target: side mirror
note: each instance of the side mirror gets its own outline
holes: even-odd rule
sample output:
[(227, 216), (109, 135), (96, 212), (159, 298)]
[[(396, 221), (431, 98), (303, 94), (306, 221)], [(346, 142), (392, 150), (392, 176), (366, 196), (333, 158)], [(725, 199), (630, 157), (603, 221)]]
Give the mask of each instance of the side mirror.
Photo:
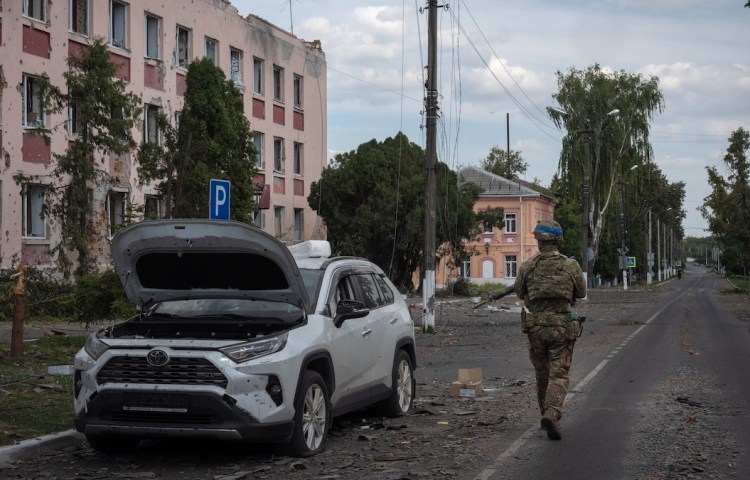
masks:
[(349, 299), (345, 299), (338, 302), (336, 311), (336, 315), (334, 319), (334, 324), (339, 328), (345, 320), (365, 317), (365, 316), (369, 314), (369, 310), (364, 302), (357, 300)]

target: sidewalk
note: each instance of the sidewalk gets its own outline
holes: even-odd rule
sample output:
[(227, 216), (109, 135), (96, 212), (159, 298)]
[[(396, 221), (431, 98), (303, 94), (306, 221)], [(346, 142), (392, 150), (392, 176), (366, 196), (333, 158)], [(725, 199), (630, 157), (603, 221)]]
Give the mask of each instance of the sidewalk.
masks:
[(85, 436), (72, 429), (65, 431), (23, 441), (15, 445), (0, 447), (0, 465), (26, 459), (75, 446), (85, 440)]

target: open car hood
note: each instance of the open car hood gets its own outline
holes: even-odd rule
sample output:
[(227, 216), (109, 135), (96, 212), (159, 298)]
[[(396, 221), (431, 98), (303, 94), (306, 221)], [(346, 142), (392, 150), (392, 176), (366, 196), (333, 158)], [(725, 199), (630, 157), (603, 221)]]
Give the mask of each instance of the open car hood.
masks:
[(262, 230), (240, 222), (196, 219), (146, 221), (132, 225), (122, 230), (114, 237), (111, 249), (115, 267), (130, 301), (143, 308), (161, 301), (206, 298), (225, 298), (254, 299), (286, 302), (307, 310), (309, 299), (295, 261), (287, 246)]

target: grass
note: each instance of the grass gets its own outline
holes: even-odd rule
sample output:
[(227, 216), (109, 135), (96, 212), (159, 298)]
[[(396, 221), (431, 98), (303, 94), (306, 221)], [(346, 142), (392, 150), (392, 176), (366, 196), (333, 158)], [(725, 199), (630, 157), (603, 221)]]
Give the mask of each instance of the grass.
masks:
[(47, 373), (48, 366), (72, 364), (74, 355), (84, 345), (85, 337), (71, 336), (51, 336), (24, 343), (24, 354), (20, 357), (10, 357), (10, 342), (0, 342), (0, 446), (11, 445), (24, 440), (51, 433), (67, 430), (73, 427), (73, 375), (51, 375)]
[(728, 277), (729, 281), (733, 284), (735, 288), (742, 292), (746, 292), (750, 291), (750, 282), (746, 276), (740, 276), (732, 275)]

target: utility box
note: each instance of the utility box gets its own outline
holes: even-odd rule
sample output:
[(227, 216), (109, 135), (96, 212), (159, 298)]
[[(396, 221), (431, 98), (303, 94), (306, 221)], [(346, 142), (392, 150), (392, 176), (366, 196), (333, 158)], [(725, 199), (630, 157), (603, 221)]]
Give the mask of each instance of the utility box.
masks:
[(458, 369), (458, 380), (452, 382), (450, 386), (450, 395), (453, 397), (475, 397), (483, 395), (483, 389), (482, 368), (470, 368), (468, 369)]

